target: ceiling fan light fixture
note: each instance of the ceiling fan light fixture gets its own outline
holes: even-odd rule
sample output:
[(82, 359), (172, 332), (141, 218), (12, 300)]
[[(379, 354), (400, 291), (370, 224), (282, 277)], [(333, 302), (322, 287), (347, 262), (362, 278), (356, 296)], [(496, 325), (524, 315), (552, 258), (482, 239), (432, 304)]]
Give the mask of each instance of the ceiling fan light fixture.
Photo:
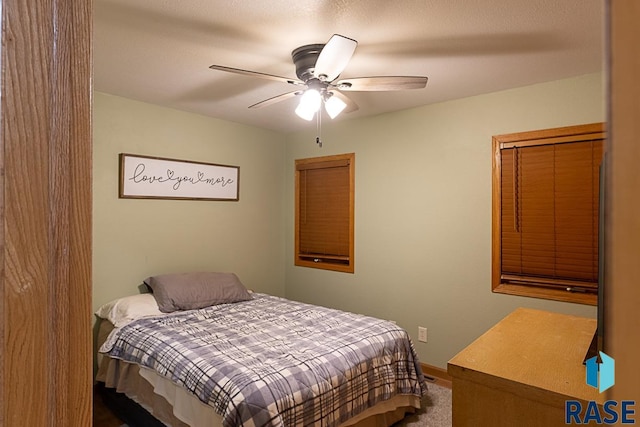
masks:
[(346, 107), (346, 103), (339, 98), (335, 96), (331, 96), (324, 101), (325, 109), (332, 120), (339, 115)]
[(301, 98), (300, 102), (298, 106), (295, 111), (297, 115), (305, 120), (310, 121), (313, 117), (315, 113), (319, 110), (321, 102), (321, 95), (316, 89), (310, 89), (305, 91)]
[(410, 89), (422, 89), (426, 87), (427, 77), (421, 76), (386, 76), (354, 77), (338, 81), (338, 78), (347, 66), (357, 46), (357, 41), (335, 33), (326, 44), (307, 44), (293, 50), (291, 56), (296, 69), (297, 79), (219, 65), (210, 65), (210, 69), (248, 76), (252, 76), (297, 86), (298, 90), (285, 93), (266, 99), (249, 106), (252, 109), (265, 107), (300, 95), (300, 101), (295, 111), (297, 115), (305, 120), (310, 121), (316, 116), (320, 124), (321, 114), (316, 115), (324, 102), (327, 114), (333, 119), (344, 111), (348, 113), (358, 110), (358, 105), (342, 91), (366, 92), (381, 91), (396, 91)]

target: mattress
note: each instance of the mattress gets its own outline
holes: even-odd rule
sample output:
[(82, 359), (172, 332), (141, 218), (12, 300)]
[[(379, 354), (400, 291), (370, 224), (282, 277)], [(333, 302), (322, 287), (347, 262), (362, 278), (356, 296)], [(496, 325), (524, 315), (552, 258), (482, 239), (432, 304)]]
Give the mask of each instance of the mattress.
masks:
[[(346, 426), (353, 425), (389, 425), (420, 406), (421, 397), (427, 392), (413, 347), (405, 331), (390, 322), (260, 294), (256, 294), (253, 301), (226, 305), (139, 321), (111, 332), (112, 326), (102, 320), (99, 337), (104, 343), (101, 350), (108, 353), (100, 365), (97, 380), (124, 393), (169, 426), (302, 425)], [(252, 376), (259, 382), (272, 377), (275, 385), (231, 387), (231, 392), (216, 388), (218, 384), (230, 378), (243, 382)], [(256, 409), (255, 395), (274, 394), (286, 387), (293, 397), (280, 394), (263, 408)], [(185, 373), (187, 364), (194, 364), (199, 375), (205, 371), (212, 373), (212, 378), (207, 377), (198, 386), (193, 379), (195, 372)], [(196, 337), (196, 345), (173, 342), (177, 329)], [(207, 352), (223, 356), (216, 362), (203, 362), (200, 351), (206, 347)], [(196, 362), (178, 360), (175, 351), (195, 356)], [(329, 342), (338, 343), (334, 349), (318, 351)], [(226, 401), (212, 401), (215, 393), (229, 397)], [(217, 337), (221, 342), (220, 347), (207, 347)], [(256, 342), (267, 344), (265, 348), (252, 348)], [(182, 378), (172, 373), (170, 369), (183, 371)], [(247, 371), (250, 375), (228, 374), (237, 371)], [(386, 342), (388, 333), (394, 337), (390, 346)], [(167, 323), (174, 328), (171, 333), (164, 330)], [(172, 341), (173, 350), (163, 345)], [(147, 353), (140, 351), (141, 346), (151, 350)], [(303, 388), (291, 390), (302, 382)], [(249, 414), (243, 406), (251, 405)]]

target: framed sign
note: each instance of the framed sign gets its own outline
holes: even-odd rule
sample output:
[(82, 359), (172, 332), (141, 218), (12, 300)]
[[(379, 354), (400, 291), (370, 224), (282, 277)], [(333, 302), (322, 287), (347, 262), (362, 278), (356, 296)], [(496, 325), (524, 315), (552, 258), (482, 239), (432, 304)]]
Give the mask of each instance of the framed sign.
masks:
[(183, 160), (120, 153), (120, 169), (119, 198), (149, 198), (195, 200), (212, 200), (239, 201), (239, 167)]

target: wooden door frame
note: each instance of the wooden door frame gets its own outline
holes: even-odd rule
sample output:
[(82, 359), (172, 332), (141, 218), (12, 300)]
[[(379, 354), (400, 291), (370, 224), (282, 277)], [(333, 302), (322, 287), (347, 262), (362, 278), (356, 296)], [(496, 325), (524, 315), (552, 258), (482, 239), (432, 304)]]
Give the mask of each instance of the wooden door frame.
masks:
[(92, 379), (91, 288), (92, 136), (91, 125), (92, 79), (92, 0), (64, 1), (2, 0), (2, 58), (0, 152), (0, 217), (2, 221), (0, 232), (0, 330), (2, 337), (0, 380), (0, 425), (67, 426), (85, 427), (91, 425)]
[[(608, 33), (606, 39), (609, 46), (607, 62), (609, 132), (611, 136), (607, 148), (608, 162), (605, 227), (605, 337), (605, 352), (615, 359), (615, 385), (607, 391), (607, 398), (619, 401), (628, 400), (640, 402), (640, 370), (637, 366), (640, 343), (638, 336), (640, 317), (638, 313), (640, 266), (640, 199), (637, 192), (640, 187), (640, 175), (637, 168), (640, 161), (640, 125), (638, 121), (638, 101), (640, 97), (638, 47), (640, 43), (640, 28), (637, 24), (640, 19), (640, 3), (636, 0), (607, 0)], [(640, 419), (637, 409), (635, 420)]]

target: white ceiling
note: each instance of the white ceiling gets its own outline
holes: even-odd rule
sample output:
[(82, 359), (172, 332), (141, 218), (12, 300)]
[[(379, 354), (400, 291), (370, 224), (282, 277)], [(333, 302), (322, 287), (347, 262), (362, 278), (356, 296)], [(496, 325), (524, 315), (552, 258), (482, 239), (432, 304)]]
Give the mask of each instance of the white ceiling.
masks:
[(345, 120), (532, 84), (602, 71), (604, 58), (604, 2), (600, 0), (285, 0), (94, 0), (94, 88), (99, 91), (146, 102), (283, 132), (315, 128), (315, 123), (302, 120), (294, 114), (297, 97), (261, 109), (247, 109), (250, 104), (296, 89), (286, 83), (211, 70), (208, 66), (215, 64), (296, 78), (290, 51), (302, 45), (325, 42), (335, 33), (358, 40), (358, 48), (340, 78), (393, 75), (422, 75), (430, 78), (425, 89), (391, 92), (348, 92), (349, 96), (361, 107), (358, 111), (339, 116), (336, 120)]

